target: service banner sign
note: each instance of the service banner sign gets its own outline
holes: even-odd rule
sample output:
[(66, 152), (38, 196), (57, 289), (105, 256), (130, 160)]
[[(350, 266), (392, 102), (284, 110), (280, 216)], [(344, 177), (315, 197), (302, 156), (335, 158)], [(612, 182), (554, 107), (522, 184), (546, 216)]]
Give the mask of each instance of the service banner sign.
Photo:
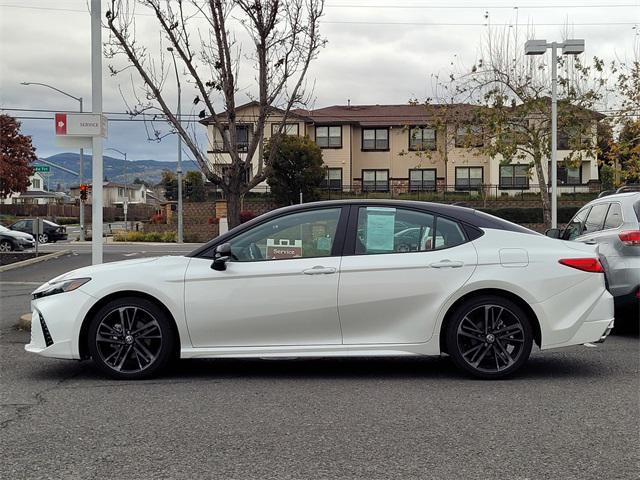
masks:
[(107, 118), (103, 115), (88, 113), (55, 113), (55, 130), (56, 136), (94, 137), (96, 136), (107, 137)]

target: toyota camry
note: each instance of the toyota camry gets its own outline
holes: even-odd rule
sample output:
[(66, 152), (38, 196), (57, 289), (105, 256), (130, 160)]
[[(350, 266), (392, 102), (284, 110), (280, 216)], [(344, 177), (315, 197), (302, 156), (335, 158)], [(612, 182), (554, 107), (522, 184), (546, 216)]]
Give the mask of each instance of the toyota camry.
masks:
[(595, 247), (546, 237), (517, 225), (469, 208), (422, 202), (349, 200), (302, 204), (275, 210), (226, 232), (186, 256), (148, 258), (84, 267), (53, 279), (32, 292), (32, 338), (25, 350), (49, 357), (92, 360), (98, 368), (111, 377), (136, 380), (157, 374), (174, 358), (247, 358), (433, 355), (447, 354), (460, 369), (479, 378), (500, 378), (514, 373), (526, 363), (534, 343), (542, 350), (605, 340), (613, 325), (613, 300), (606, 288), (604, 272)]

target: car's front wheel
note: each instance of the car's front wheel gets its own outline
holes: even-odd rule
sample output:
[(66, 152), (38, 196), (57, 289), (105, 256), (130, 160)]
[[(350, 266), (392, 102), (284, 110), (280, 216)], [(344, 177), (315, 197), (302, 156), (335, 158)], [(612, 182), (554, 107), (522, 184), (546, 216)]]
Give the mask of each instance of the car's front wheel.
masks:
[(11, 242), (7, 240), (1, 240), (0, 243), (0, 252), (9, 252), (13, 250), (13, 246)]
[(92, 358), (99, 369), (111, 377), (119, 379), (138, 379), (150, 377), (160, 372), (170, 360), (175, 342), (175, 336), (165, 312), (154, 303), (146, 299), (134, 297), (127, 297), (110, 301), (98, 311), (91, 322), (88, 334), (89, 350)]
[(496, 296), (481, 296), (466, 301), (456, 309), (453, 313), (446, 332), (446, 340), (448, 352), (455, 364), (460, 368), (478, 378), (493, 379), (505, 377), (517, 371), (529, 358), (533, 342), (532, 328), (525, 312), (516, 304), (508, 299)]

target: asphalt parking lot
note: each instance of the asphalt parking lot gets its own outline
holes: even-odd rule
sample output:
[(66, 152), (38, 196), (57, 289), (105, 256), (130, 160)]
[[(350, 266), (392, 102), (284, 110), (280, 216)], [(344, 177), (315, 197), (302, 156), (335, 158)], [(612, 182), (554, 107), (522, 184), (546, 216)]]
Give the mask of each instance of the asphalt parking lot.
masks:
[[(23, 348), (30, 334), (15, 329), (9, 312), (22, 309), (34, 284), (47, 279), (59, 269), (69, 269), (88, 260), (79, 251), (49, 262), (1, 274), (0, 399), (0, 478), (14, 479), (25, 478), (221, 478), (230, 479), (263, 478), (310, 479), (314, 478), (555, 479), (638, 479), (640, 471), (640, 346), (637, 333), (616, 334), (597, 347), (582, 346), (541, 353), (536, 350), (521, 374), (509, 380), (493, 382), (471, 380), (458, 373), (447, 358), (422, 358), (301, 360), (181, 360), (162, 378), (138, 382), (119, 382), (102, 378), (90, 363), (47, 359), (27, 354)], [(158, 252), (124, 247), (117, 251), (107, 250), (106, 261)]]

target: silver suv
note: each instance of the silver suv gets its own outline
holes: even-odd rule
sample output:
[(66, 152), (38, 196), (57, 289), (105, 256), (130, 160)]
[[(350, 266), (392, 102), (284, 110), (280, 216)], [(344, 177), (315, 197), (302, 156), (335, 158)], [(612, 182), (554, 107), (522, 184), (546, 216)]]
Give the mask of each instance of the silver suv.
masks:
[(640, 192), (629, 192), (604, 196), (592, 201), (579, 210), (563, 230), (553, 229), (546, 231), (548, 236), (565, 240), (573, 240), (597, 246), (605, 269), (610, 292), (614, 295), (617, 309), (626, 307), (637, 321), (640, 314)]

